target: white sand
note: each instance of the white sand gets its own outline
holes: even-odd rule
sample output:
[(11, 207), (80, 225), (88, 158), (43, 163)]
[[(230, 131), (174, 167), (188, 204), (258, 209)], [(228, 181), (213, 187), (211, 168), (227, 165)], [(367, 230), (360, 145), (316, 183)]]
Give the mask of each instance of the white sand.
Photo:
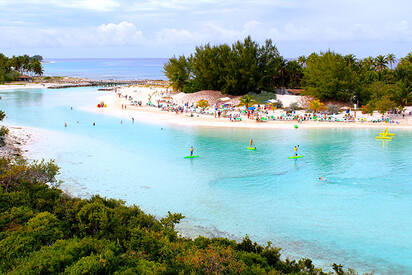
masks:
[[(379, 128), (388, 127), (395, 128), (412, 129), (412, 120), (401, 120), (399, 125), (395, 124), (363, 122), (333, 122), (305, 121), (301, 123), (294, 121), (279, 121), (257, 122), (254, 120), (249, 120), (242, 115), (242, 122), (232, 122), (227, 118), (216, 118), (210, 115), (203, 115), (194, 113), (194, 117), (190, 117), (190, 113), (177, 113), (162, 111), (158, 108), (150, 107), (145, 105), (148, 101), (148, 96), (152, 95), (151, 101), (155, 103), (155, 100), (160, 99), (168, 94), (164, 88), (130, 87), (117, 90), (122, 93), (122, 96), (126, 94), (132, 96), (134, 100), (142, 101), (143, 106), (139, 107), (127, 105), (127, 110), (121, 108), (122, 104), (129, 104), (130, 102), (123, 97), (119, 98), (114, 92), (103, 92), (96, 102), (104, 101), (108, 108), (85, 108), (82, 110), (113, 116), (125, 119), (135, 119), (146, 123), (169, 124), (184, 126), (216, 127), (237, 128), (270, 129), (288, 128), (292, 130), (297, 123), (300, 128), (353, 128), (364, 127)], [(291, 104), (300, 98), (296, 96), (284, 95), (279, 95), (279, 99), (284, 100), (285, 104)], [(280, 110), (276, 110), (273, 115), (278, 116), (284, 111)], [(358, 117), (362, 116), (361, 112), (357, 112)]]
[(23, 83), (21, 84), (6, 84), (0, 85), (0, 90), (20, 89), (24, 89), (41, 88), (46, 88), (52, 85), (56, 85), (52, 83)]

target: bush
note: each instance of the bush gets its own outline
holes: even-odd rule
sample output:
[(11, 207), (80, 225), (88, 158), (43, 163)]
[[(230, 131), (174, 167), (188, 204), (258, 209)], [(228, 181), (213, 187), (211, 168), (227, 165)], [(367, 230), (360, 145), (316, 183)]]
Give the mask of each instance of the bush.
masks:
[(288, 109), (292, 111), (300, 110), (301, 109), (298, 103), (296, 102), (294, 102), (290, 104)]
[(327, 106), (327, 110), (328, 114), (332, 115), (334, 114), (338, 114), (340, 111), (340, 107), (337, 105), (332, 104), (328, 104)]
[(316, 113), (317, 112), (318, 112), (325, 109), (325, 107), (323, 103), (316, 99), (314, 99), (309, 102), (309, 110), (310, 110)]
[(382, 114), (383, 114), (389, 111), (390, 110), (394, 109), (396, 107), (396, 103), (391, 100), (389, 96), (384, 96), (384, 97), (380, 99), (375, 102), (376, 109)]
[(204, 99), (200, 100), (197, 102), (197, 107), (202, 108), (204, 111), (208, 106), (209, 108), (209, 104), (207, 100), (202, 100)]
[(4, 145), (4, 139), (9, 133), (9, 129), (7, 127), (3, 126), (0, 129), (0, 144)]

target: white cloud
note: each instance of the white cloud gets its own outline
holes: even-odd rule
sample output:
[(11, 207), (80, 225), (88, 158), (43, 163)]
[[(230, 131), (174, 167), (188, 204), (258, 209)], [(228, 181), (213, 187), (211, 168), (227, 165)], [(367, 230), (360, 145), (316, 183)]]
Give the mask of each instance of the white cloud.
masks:
[(123, 21), (118, 24), (111, 23), (100, 25), (97, 29), (97, 33), (98, 43), (102, 45), (121, 45), (136, 44), (141, 43), (144, 39), (142, 31), (138, 30), (134, 24), (126, 21)]

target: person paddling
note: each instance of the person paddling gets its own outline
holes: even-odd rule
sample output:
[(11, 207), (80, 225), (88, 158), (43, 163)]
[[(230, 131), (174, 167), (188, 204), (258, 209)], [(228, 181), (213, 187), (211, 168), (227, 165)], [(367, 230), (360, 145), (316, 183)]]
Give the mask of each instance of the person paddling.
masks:
[(194, 151), (194, 147), (192, 146), (191, 145), (190, 152), (190, 156), (193, 156)]
[(254, 144), (253, 139), (252, 137), (250, 140), (250, 147), (253, 147)]
[(295, 146), (294, 147), (295, 156), (298, 156), (298, 152), (297, 154), (299, 147), (299, 145)]

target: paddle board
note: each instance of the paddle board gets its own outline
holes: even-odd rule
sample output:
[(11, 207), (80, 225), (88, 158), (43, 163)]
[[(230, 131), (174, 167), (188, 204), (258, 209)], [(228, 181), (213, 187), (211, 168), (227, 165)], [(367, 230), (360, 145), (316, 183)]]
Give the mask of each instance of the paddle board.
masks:
[(198, 155), (194, 155), (192, 156), (186, 156), (183, 158), (188, 159), (197, 158), (200, 156)]
[(287, 157), (290, 159), (294, 159), (303, 158), (303, 155), (297, 155), (299, 156), (295, 156)]

